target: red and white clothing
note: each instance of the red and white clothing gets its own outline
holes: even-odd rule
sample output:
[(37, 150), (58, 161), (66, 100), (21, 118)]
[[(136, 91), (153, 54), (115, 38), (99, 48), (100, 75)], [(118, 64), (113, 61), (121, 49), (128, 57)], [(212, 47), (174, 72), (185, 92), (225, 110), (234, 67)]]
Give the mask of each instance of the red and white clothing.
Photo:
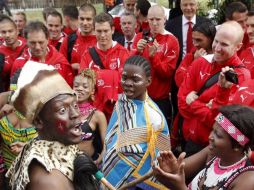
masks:
[(242, 45), (241, 48), (237, 51), (237, 55), (240, 57), (243, 51), (250, 47), (251, 45), (249, 42), (249, 38), (247, 33), (245, 31), (244, 36), (242, 41)]
[(78, 30), (74, 30), (68, 26), (64, 26), (63, 31), (66, 35), (69, 35), (77, 31)]
[[(178, 96), (178, 106), (180, 114), (184, 117), (183, 126), (183, 133), (185, 140), (190, 140), (197, 144), (204, 145), (208, 144), (208, 137), (211, 131), (215, 116), (218, 112), (218, 106), (225, 105), (228, 103), (228, 97), (236, 91), (236, 85), (233, 85), (230, 90), (226, 89), (222, 89), (218, 91), (219, 86), (215, 84), (208, 89), (203, 92), (198, 98), (189, 105), (186, 102), (186, 98), (189, 93), (193, 91), (198, 92), (208, 79), (212, 76), (218, 72), (220, 72), (222, 67), (228, 66), (232, 66), (236, 67), (242, 64), (240, 60), (235, 53), (225, 64), (219, 64), (213, 61), (213, 55), (209, 55), (199, 58), (194, 61), (190, 67), (186, 76), (182, 84), (179, 89)], [(240, 67), (234, 69), (238, 75), (239, 84), (248, 79), (250, 79), (250, 75), (249, 71), (245, 68)], [(211, 110), (206, 104), (210, 102), (213, 98), (212, 107)], [(221, 97), (218, 100), (217, 97)]]
[(8, 46), (7, 47), (5, 43), (4, 42), (1, 46), (0, 44), (0, 53), (3, 54), (4, 54), (4, 65), (2, 73), (0, 73), (0, 77), (1, 77), (4, 84), (4, 90), (8, 90), (9, 89), (10, 81), (10, 75), (12, 66), (17, 57), (20, 56), (26, 45), (26, 41), (24, 38), (20, 37), (18, 37), (18, 39), (19, 45), (14, 49)]
[(254, 107), (254, 79), (250, 79), (245, 81), (237, 88), (237, 90), (234, 94), (229, 97), (229, 103), (232, 104), (239, 104)]
[[(81, 62), (81, 58), (83, 54), (87, 49), (96, 45), (97, 40), (95, 35), (87, 35), (85, 36), (81, 35), (80, 31), (77, 31), (76, 33), (77, 37), (74, 45), (72, 51), (71, 55), (71, 59), (70, 63), (79, 63)], [(60, 52), (67, 58), (68, 58), (68, 37), (69, 36), (65, 37), (62, 44), (60, 48)]]
[[(159, 45), (157, 51), (153, 57), (149, 57), (149, 46), (147, 45), (141, 55), (148, 59), (151, 63), (152, 71), (152, 82), (151, 84), (148, 88), (148, 93), (150, 97), (154, 100), (158, 100), (167, 99), (169, 96), (169, 92), (171, 92), (171, 82), (173, 79), (174, 72), (176, 67), (176, 63), (179, 55), (179, 45), (178, 41), (175, 36), (170, 33), (166, 31), (165, 30), (163, 34), (157, 34), (155, 38), (157, 41)], [(137, 50), (137, 45), (138, 41), (142, 38), (142, 33), (138, 33), (135, 38), (134, 40), (133, 47), (133, 53), (136, 54), (140, 54)]]
[[(207, 163), (206, 167), (196, 175), (196, 176), (188, 186), (188, 190), (209, 189), (215, 189), (222, 190), (229, 189), (230, 185), (241, 173), (248, 171), (252, 171), (254, 170), (254, 166), (250, 166), (252, 165), (245, 155), (241, 160), (229, 166), (221, 166), (220, 163), (220, 158), (216, 157)], [(201, 185), (202, 181), (203, 183), (201, 187)]]
[(136, 34), (137, 33), (141, 32), (145, 30), (150, 30), (149, 22), (147, 21), (139, 22), (137, 19), (137, 26), (135, 30)]
[(54, 39), (49, 39), (48, 42), (48, 44), (53, 46), (58, 50), (60, 50), (60, 47), (66, 35), (65, 33), (61, 32), (60, 37), (58, 39), (52, 40)]
[(99, 109), (104, 112), (108, 120), (113, 110), (113, 106), (118, 97), (118, 93), (122, 92), (120, 85), (121, 74), (122, 74), (124, 64), (126, 60), (129, 56), (128, 50), (113, 40), (113, 46), (105, 51), (98, 48), (98, 44), (95, 48), (99, 56), (104, 67), (102, 70), (98, 65), (94, 63), (88, 50), (86, 50), (82, 57), (80, 65), (80, 70), (87, 68), (91, 68), (97, 72), (97, 91), (95, 99), (95, 106)]
[(175, 81), (177, 86), (180, 87), (180, 86), (184, 79), (187, 73), (189, 67), (194, 60), (194, 53), (191, 52), (191, 53), (186, 54), (182, 61), (181, 62), (175, 73)]
[(250, 70), (252, 80), (253, 78), (254, 80), (254, 46), (252, 47), (250, 47), (242, 51), (240, 56), (239, 56), (243, 63), (246, 67), (246, 68)]
[(11, 76), (19, 69), (23, 67), (28, 60), (29, 62), (29, 60), (43, 63), (54, 66), (57, 71), (58, 69), (59, 75), (60, 73), (70, 86), (74, 85), (73, 84), (73, 76), (71, 66), (68, 62), (67, 59), (52, 46), (48, 45), (47, 50), (47, 54), (45, 60), (45, 62), (41, 62), (39, 59), (39, 58), (32, 56), (29, 48), (26, 48), (20, 57), (17, 58), (14, 63), (12, 67), (11, 74)]

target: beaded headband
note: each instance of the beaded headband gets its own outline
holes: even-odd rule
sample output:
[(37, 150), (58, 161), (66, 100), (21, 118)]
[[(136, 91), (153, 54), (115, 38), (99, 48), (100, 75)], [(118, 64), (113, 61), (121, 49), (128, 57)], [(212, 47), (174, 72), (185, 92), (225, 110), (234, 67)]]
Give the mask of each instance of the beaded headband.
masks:
[(215, 119), (222, 128), (234, 139), (241, 145), (243, 146), (249, 142), (249, 141), (248, 137), (247, 137), (231, 123), (222, 113), (219, 113), (216, 117)]

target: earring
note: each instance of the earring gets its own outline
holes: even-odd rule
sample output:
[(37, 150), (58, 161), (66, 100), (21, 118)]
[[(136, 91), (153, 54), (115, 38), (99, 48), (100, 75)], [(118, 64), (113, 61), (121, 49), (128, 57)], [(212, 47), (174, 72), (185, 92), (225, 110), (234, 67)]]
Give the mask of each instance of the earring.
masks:
[(235, 152), (239, 151), (239, 148), (235, 148), (233, 149)]

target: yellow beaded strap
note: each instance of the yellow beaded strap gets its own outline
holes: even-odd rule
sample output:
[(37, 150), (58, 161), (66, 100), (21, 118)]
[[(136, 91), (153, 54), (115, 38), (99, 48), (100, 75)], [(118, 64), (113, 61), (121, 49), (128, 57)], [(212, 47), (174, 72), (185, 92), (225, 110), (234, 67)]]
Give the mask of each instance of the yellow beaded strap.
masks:
[(19, 111), (15, 110), (14, 111), (14, 112), (18, 118), (22, 120), (26, 119)]

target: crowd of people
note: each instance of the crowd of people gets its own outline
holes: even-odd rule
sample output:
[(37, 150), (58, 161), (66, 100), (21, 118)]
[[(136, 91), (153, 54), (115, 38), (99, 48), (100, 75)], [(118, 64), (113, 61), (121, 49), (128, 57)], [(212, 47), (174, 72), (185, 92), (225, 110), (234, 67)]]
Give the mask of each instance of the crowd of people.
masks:
[(151, 5), (148, 0), (125, 0), (116, 2), (108, 0), (105, 5), (108, 11), (116, 4), (122, 3), (119, 15), (110, 15), (107, 11), (97, 14), (95, 7), (88, 2), (80, 6), (65, 5), (60, 12), (51, 6), (41, 11), (45, 22), (27, 20), (25, 12), (14, 12), (8, 15), (0, 14), (0, 189), (26, 190), (55, 189), (77, 190), (88, 189), (120, 189), (128, 185), (128, 189), (173, 189), (177, 190), (194, 189), (254, 189), (254, 155), (252, 151), (254, 144), (254, 53), (254, 11), (239, 1), (228, 4), (225, 11), (225, 22), (217, 26), (210, 20), (197, 14), (198, 0), (177, 0), (181, 10), (176, 15), (166, 18), (165, 9), (160, 5)]

